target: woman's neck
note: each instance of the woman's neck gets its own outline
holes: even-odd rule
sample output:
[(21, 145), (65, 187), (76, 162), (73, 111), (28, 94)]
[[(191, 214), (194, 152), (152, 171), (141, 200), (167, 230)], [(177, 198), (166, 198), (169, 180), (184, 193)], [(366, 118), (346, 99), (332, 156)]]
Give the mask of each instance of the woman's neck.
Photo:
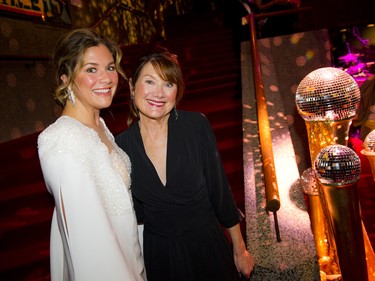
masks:
[(142, 120), (141, 118), (138, 122), (140, 128), (141, 134), (143, 138), (146, 137), (152, 139), (156, 139), (165, 138), (167, 134), (168, 124), (168, 120), (161, 122), (156, 120), (150, 119)]
[(67, 104), (64, 108), (62, 115), (68, 116), (77, 120), (86, 126), (91, 128), (96, 129), (101, 126), (100, 125), (100, 111), (98, 110), (90, 111), (83, 109), (79, 108), (78, 104), (77, 107), (73, 107), (69, 104)]

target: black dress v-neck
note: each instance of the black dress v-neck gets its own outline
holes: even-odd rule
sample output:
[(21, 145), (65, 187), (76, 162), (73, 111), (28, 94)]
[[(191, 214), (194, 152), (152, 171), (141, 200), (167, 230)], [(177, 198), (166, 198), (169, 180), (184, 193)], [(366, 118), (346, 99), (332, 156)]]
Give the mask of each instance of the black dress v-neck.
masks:
[(165, 187), (159, 177), (154, 166), (146, 154), (143, 144), (138, 124), (134, 123), (129, 129), (117, 136), (116, 142), (129, 155), (132, 165), (131, 175), (133, 200), (138, 220), (144, 223), (144, 255), (148, 281), (211, 281), (239, 280), (237, 271), (234, 264), (232, 250), (222, 227), (231, 227), (239, 222), (239, 216), (217, 148), (216, 140), (209, 122), (206, 117), (199, 113), (179, 111), (177, 119), (173, 111), (168, 121), (167, 166), (167, 179)]

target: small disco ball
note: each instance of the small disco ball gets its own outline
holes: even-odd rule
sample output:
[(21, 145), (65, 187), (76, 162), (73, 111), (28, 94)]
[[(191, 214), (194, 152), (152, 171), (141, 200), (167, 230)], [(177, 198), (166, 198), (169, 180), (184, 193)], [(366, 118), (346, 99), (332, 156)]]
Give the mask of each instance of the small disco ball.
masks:
[(300, 178), (301, 187), (303, 192), (304, 193), (310, 195), (319, 195), (319, 192), (316, 183), (314, 175), (314, 170), (313, 172), (312, 168), (307, 168), (302, 174)]
[(364, 154), (368, 153), (373, 154), (371, 153), (375, 153), (375, 129), (374, 129), (367, 135), (364, 141), (362, 147), (363, 145), (364, 150)]
[(324, 67), (311, 72), (302, 80), (297, 88), (295, 100), (299, 113), (305, 121), (336, 121), (349, 119), (354, 117), (360, 101), (360, 90), (354, 78), (345, 71), (331, 67)]
[(323, 184), (331, 186), (339, 186), (351, 184), (356, 182), (359, 180), (361, 169), (361, 164), (359, 156), (352, 149), (348, 147), (343, 145), (336, 144), (334, 145), (330, 145), (322, 149), (317, 156), (314, 162), (315, 169), (316, 175), (319, 181)]

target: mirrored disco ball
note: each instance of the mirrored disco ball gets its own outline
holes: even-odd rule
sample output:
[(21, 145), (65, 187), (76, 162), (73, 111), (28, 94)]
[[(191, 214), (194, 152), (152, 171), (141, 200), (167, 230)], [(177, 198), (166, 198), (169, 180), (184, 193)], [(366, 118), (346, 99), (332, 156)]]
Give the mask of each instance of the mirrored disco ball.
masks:
[(367, 135), (363, 143), (363, 148), (361, 151), (362, 154), (365, 155), (370, 165), (373, 176), (373, 180), (375, 181), (375, 129), (374, 129)]
[(316, 175), (319, 181), (323, 184), (333, 186), (338, 186), (350, 184), (357, 182), (359, 180), (361, 167), (360, 159), (356, 153), (351, 149), (347, 146), (335, 144), (336, 145), (330, 145), (321, 150), (317, 156), (314, 163)]
[(310, 73), (302, 80), (297, 88), (296, 95), (296, 103), (299, 113), (305, 121), (338, 121), (352, 118), (355, 114), (360, 100), (360, 91), (358, 85), (351, 75), (344, 71), (333, 67), (326, 67), (315, 70)]
[(375, 129), (374, 129), (367, 135), (363, 143), (364, 152), (366, 153), (375, 154)]
[(300, 178), (301, 186), (302, 190), (305, 194), (312, 195), (319, 195), (315, 179), (314, 174), (314, 170), (313, 172), (312, 168), (307, 168), (302, 174)]

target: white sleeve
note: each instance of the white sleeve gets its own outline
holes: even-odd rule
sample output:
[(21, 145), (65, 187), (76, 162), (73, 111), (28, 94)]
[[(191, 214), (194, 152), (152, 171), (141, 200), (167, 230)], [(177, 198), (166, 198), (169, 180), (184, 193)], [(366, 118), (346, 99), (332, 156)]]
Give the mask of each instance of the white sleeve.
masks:
[[(106, 214), (102, 206), (96, 186), (94, 181), (85, 168), (84, 161), (76, 160), (70, 155), (60, 155), (41, 159), (41, 164), (46, 183), (54, 198), (56, 207), (56, 216), (64, 250), (64, 257), (65, 261), (68, 266), (70, 276), (75, 276), (75, 280), (105, 280), (105, 274), (110, 274), (111, 270), (124, 270), (124, 264), (118, 264), (122, 261), (120, 248), (114, 236)], [(108, 263), (108, 257), (113, 257), (118, 256)], [(99, 266), (101, 270), (92, 270)]]

